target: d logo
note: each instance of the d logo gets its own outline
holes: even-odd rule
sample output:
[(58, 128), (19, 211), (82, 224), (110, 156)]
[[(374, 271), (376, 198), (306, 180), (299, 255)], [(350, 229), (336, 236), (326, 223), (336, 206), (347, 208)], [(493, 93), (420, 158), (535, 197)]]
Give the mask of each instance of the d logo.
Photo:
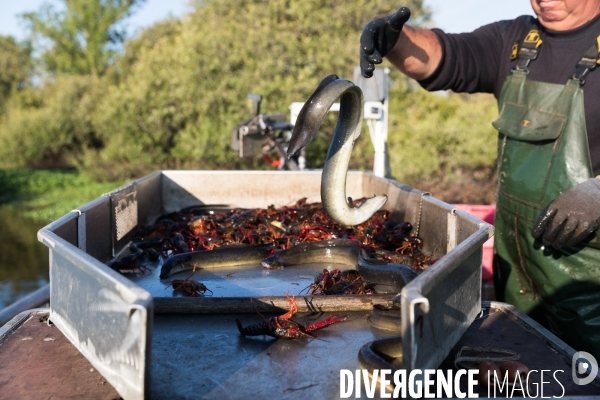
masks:
[[(572, 375), (574, 383), (578, 385), (586, 385), (592, 382), (596, 377), (598, 373), (598, 364), (595, 358), (590, 354), (586, 352), (581, 351), (574, 354), (572, 360)], [(590, 374), (584, 378), (578, 377), (587, 373)]]

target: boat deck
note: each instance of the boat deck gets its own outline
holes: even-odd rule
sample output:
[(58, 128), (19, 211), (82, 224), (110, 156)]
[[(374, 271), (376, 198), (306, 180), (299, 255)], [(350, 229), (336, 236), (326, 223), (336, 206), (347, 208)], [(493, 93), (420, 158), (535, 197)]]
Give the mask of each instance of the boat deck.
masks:
[[(268, 338), (241, 338), (233, 321), (234, 315), (156, 315), (152, 348), (153, 356), (150, 398), (186, 398), (190, 396), (221, 398), (228, 392), (230, 398), (246, 398), (248, 390), (261, 398), (271, 395), (283, 398), (337, 397), (339, 393), (339, 368), (357, 369), (358, 348), (368, 339), (372, 340), (382, 336), (371, 329), (361, 327), (368, 313), (351, 313), (349, 321), (320, 330), (318, 340), (293, 342)], [(0, 399), (30, 398), (41, 399), (120, 399), (119, 394), (90, 364), (55, 326), (49, 326), (43, 317), (48, 315), (48, 311), (32, 311), (11, 327), (0, 327)], [(456, 353), (464, 346), (493, 348), (515, 351), (521, 355), (521, 360), (532, 370), (547, 370), (543, 378), (544, 396), (572, 396), (582, 398), (600, 395), (598, 380), (582, 387), (574, 384), (571, 375), (571, 359), (567, 355), (567, 346), (529, 320), (524, 320), (505, 303), (484, 303), (484, 310), (469, 328), (439, 368), (453, 370)], [(533, 374), (532, 394), (541, 386), (542, 375)], [(256, 315), (239, 315), (245, 325), (258, 319)], [(488, 397), (487, 389), (479, 388), (479, 397)], [(461, 390), (466, 391), (466, 379), (461, 379)], [(174, 343), (173, 332), (183, 341)], [(246, 382), (245, 388), (240, 392), (239, 382)], [(562, 371), (553, 379), (553, 371)], [(497, 393), (501, 398), (509, 393)]]
[(36, 312), (10, 335), (3, 340), (0, 334), (0, 399), (119, 399), (120, 395), (92, 366), (84, 357), (54, 325), (48, 325), (44, 318), (49, 312)]

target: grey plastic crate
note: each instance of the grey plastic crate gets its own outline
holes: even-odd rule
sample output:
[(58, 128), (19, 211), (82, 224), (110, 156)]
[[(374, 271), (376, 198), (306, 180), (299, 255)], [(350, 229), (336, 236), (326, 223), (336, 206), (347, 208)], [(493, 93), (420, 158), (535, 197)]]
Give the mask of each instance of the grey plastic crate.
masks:
[[(246, 208), (289, 205), (306, 196), (308, 202), (320, 201), (321, 172), (197, 171), (157, 171), (110, 193), (70, 213), (39, 231), (38, 237), (50, 250), (51, 320), (117, 390), (125, 399), (136, 399), (150, 396), (152, 330), (154, 318), (153, 299), (149, 292), (104, 264), (129, 245), (136, 225), (150, 222), (160, 215), (198, 204), (226, 204)], [(447, 355), (481, 310), (481, 264), (483, 243), (494, 234), (492, 226), (425, 193), (389, 179), (379, 178), (364, 172), (348, 172), (347, 195), (353, 198), (369, 197), (375, 194), (387, 194), (388, 198), (385, 208), (391, 211), (394, 220), (411, 222), (424, 240), (424, 251), (439, 259), (435, 264), (401, 291), (401, 328), (403, 347), (403, 366), (408, 369), (436, 368)], [(181, 340), (177, 332), (173, 332), (173, 343)]]

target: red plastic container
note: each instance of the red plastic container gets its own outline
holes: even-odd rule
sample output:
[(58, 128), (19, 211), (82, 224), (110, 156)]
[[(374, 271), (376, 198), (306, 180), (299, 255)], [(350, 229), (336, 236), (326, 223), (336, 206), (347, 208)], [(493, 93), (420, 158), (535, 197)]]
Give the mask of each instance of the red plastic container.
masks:
[[(454, 207), (470, 214), (488, 223), (493, 224), (494, 220), (496, 205), (481, 205), (459, 204), (453, 204)], [(484, 243), (483, 248), (482, 271), (482, 281), (491, 281), (493, 278), (493, 258), (494, 236)]]

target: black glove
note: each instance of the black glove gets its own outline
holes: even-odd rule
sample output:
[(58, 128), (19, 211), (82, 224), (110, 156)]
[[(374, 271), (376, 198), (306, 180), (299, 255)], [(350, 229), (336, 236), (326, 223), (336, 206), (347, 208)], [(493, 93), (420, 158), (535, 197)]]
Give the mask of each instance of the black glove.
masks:
[(367, 78), (371, 77), (375, 68), (373, 64), (380, 64), (384, 56), (388, 54), (397, 42), (405, 22), (410, 18), (411, 12), (407, 7), (401, 7), (397, 12), (389, 16), (373, 20), (366, 25), (362, 33), (360, 40), (360, 65), (362, 75)]
[(534, 224), (532, 231), (533, 237), (541, 240), (545, 246), (552, 246), (557, 249), (566, 246), (575, 246), (600, 227), (600, 178), (591, 178), (564, 191), (542, 211)]

